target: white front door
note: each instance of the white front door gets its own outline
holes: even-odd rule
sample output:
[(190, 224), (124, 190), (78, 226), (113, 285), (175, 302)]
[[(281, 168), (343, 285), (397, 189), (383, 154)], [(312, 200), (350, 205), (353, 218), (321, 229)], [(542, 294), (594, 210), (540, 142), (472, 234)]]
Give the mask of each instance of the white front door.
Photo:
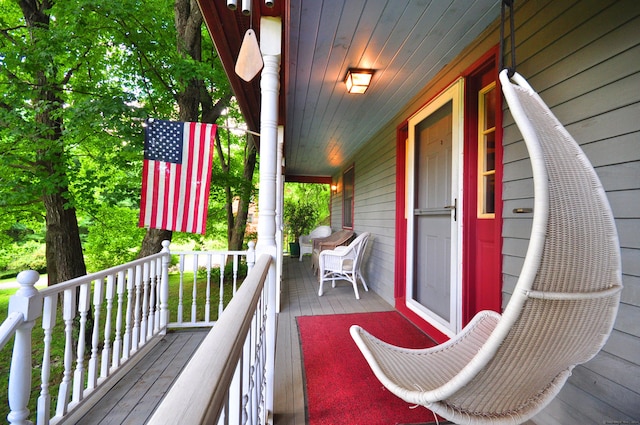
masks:
[(461, 218), (461, 159), (463, 136), (462, 108), (463, 80), (460, 79), (427, 105), (409, 120), (408, 179), (407, 306), (448, 336), (460, 331), (461, 311), (461, 269), (459, 260), (461, 256), (460, 228)]

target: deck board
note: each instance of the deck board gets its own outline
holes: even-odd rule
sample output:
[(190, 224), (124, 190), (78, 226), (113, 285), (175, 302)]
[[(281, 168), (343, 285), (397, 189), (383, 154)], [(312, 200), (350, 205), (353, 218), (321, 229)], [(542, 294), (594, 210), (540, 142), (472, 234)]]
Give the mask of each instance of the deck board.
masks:
[(182, 332), (170, 332), (122, 379), (81, 418), (75, 423), (83, 425), (143, 424), (148, 419), (204, 338), (207, 333), (201, 330)]

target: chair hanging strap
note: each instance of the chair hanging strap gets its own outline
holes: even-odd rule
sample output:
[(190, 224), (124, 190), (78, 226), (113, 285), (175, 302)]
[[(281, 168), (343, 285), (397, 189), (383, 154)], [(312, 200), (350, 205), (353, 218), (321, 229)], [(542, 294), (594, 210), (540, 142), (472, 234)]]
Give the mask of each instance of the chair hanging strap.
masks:
[(510, 78), (515, 74), (516, 70), (515, 47), (515, 39), (514, 16), (513, 9), (515, 0), (503, 0), (501, 4), (500, 38), (500, 47), (499, 68), (500, 70), (504, 69), (504, 38), (505, 16), (505, 9), (507, 5), (509, 7), (510, 29), (511, 67), (508, 68), (508, 75)]

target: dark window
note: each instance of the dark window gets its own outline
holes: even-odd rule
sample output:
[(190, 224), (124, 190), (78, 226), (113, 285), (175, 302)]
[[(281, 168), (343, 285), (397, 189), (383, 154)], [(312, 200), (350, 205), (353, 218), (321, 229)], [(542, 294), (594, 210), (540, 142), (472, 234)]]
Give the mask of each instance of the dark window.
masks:
[(354, 167), (351, 167), (344, 172), (343, 177), (343, 227), (352, 229), (353, 227), (354, 196)]

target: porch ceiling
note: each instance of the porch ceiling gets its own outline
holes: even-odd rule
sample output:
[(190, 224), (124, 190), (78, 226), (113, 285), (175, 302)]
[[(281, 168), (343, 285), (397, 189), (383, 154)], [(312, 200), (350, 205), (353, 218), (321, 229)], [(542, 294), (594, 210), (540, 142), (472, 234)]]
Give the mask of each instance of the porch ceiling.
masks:
[[(283, 47), (280, 121), (285, 127), (285, 158), (288, 181), (303, 176), (309, 177), (330, 176), (339, 170), (367, 140), (384, 126), (447, 64), (500, 15), (500, 0), (459, 0), (443, 1), (407, 0), (275, 0), (275, 9), (266, 9), (263, 0), (254, 0), (254, 29), (259, 25), (258, 13), (283, 16), (285, 43)], [(250, 19), (226, 8), (226, 0), (199, 0), (206, 21), (249, 126), (256, 131), (259, 124), (259, 77), (248, 84), (236, 77), (233, 70), (242, 38)], [(343, 80), (348, 68), (368, 68), (376, 70), (371, 85), (365, 95), (351, 95), (346, 92)]]

